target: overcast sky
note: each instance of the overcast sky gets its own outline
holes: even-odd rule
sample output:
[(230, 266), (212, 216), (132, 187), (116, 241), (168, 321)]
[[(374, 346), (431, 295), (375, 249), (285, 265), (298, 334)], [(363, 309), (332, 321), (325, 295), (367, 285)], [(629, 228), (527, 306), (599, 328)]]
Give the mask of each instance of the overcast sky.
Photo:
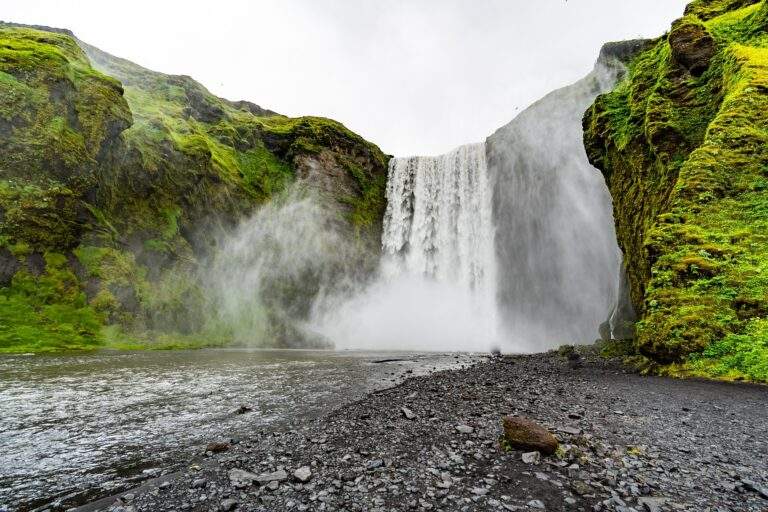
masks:
[(551, 90), (577, 80), (589, 72), (604, 41), (661, 35), (682, 12), (687, 0), (223, 0), (216, 1), (148, 0), (113, 2), (97, 0), (2, 0), (0, 20), (69, 28), (88, 43), (152, 69), (169, 73), (191, 75), (218, 95), (231, 99), (245, 99), (287, 115), (319, 115), (336, 119), (396, 156), (442, 153), (464, 143), (479, 141), (513, 118), (517, 112)]

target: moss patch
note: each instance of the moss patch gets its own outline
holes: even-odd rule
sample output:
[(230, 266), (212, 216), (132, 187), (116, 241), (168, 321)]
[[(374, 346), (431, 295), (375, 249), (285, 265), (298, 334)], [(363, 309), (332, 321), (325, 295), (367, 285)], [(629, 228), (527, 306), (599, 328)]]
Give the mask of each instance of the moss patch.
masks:
[(619, 243), (626, 254), (633, 301), (642, 318), (638, 325), (637, 351), (658, 364), (660, 371), (765, 381), (768, 352), (765, 342), (765, 320), (768, 316), (768, 85), (768, 3), (712, 1), (691, 3), (684, 18), (672, 28), (695, 24), (703, 28), (714, 41), (717, 50), (699, 77), (675, 58), (674, 41), (665, 37), (633, 61), (627, 77), (614, 91), (599, 98), (585, 116), (585, 143), (592, 163), (603, 171), (613, 195)]

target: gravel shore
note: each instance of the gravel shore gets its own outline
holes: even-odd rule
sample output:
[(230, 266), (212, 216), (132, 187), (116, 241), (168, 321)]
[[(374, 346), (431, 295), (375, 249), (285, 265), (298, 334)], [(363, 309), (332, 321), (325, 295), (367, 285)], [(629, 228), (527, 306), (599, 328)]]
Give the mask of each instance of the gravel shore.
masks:
[[(480, 511), (631, 511), (764, 512), (768, 509), (768, 388), (763, 386), (644, 377), (628, 373), (619, 364), (598, 358), (586, 350), (580, 358), (565, 359), (556, 353), (496, 357), (470, 367), (411, 378), (395, 387), (375, 393), (288, 432), (262, 432), (241, 440), (221, 440), (185, 472), (156, 479), (138, 489), (79, 510), (106, 508), (117, 511), (307, 511)], [(547, 457), (499, 448), (504, 415), (526, 416), (549, 429), (561, 441), (557, 454)]]

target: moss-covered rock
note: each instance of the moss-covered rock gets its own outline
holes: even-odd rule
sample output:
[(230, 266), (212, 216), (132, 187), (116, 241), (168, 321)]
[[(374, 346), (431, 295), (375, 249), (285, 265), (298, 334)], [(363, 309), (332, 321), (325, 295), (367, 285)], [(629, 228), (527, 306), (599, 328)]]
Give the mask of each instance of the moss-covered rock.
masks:
[(685, 17), (674, 23), (672, 31), (631, 61), (627, 76), (611, 93), (599, 97), (584, 117), (585, 143), (591, 162), (602, 171), (612, 192), (618, 239), (626, 258), (632, 301), (642, 318), (637, 327), (637, 350), (656, 364), (655, 369), (669, 372), (767, 381), (768, 375), (768, 141), (768, 5), (767, 1), (701, 0), (688, 5)]
[[(154, 72), (86, 45), (66, 30), (0, 24), (0, 287), (9, 332), (13, 332), (26, 307), (41, 315), (45, 305), (65, 304), (87, 312), (89, 328), (78, 328), (89, 343), (70, 342), (66, 347), (98, 345), (100, 337), (90, 321), (118, 326), (122, 332), (139, 333), (161, 329), (190, 334), (201, 328), (200, 309), (205, 307), (204, 293), (197, 278), (199, 262), (209, 254), (217, 235), (296, 182), (315, 191), (340, 225), (369, 252), (376, 252), (385, 204), (384, 193), (388, 158), (377, 148), (335, 121), (313, 117), (290, 119), (245, 101), (233, 102), (216, 97), (191, 78)], [(72, 277), (58, 299), (55, 293), (42, 297), (24, 292), (31, 283), (41, 284), (61, 270), (61, 265), (47, 266), (48, 254), (66, 254), (64, 265)], [(0, 341), (0, 350), (62, 348), (62, 343), (33, 343), (8, 335)]]

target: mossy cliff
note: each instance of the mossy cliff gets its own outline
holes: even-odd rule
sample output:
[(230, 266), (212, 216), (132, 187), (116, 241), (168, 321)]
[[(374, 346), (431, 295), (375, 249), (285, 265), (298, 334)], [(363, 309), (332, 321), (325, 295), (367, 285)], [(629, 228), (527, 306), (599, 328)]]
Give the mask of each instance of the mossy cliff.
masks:
[(205, 293), (196, 278), (199, 261), (212, 251), (215, 237), (295, 182), (316, 193), (351, 239), (367, 250), (376, 251), (385, 202), (384, 193), (388, 156), (335, 121), (316, 117), (288, 118), (247, 102), (232, 102), (216, 97), (191, 78), (153, 72), (82, 43), (67, 31), (0, 24), (0, 351), (39, 350), (102, 346), (106, 333), (125, 332), (158, 338), (158, 330), (192, 335), (202, 330), (200, 308), (205, 306)]
[(603, 172), (612, 194), (619, 244), (624, 251), (634, 306), (642, 317), (637, 326), (636, 348), (655, 371), (768, 381), (768, 2), (751, 0), (699, 0), (691, 3), (672, 29), (632, 60), (625, 78), (612, 92), (599, 97), (584, 117), (585, 144), (591, 162)]

